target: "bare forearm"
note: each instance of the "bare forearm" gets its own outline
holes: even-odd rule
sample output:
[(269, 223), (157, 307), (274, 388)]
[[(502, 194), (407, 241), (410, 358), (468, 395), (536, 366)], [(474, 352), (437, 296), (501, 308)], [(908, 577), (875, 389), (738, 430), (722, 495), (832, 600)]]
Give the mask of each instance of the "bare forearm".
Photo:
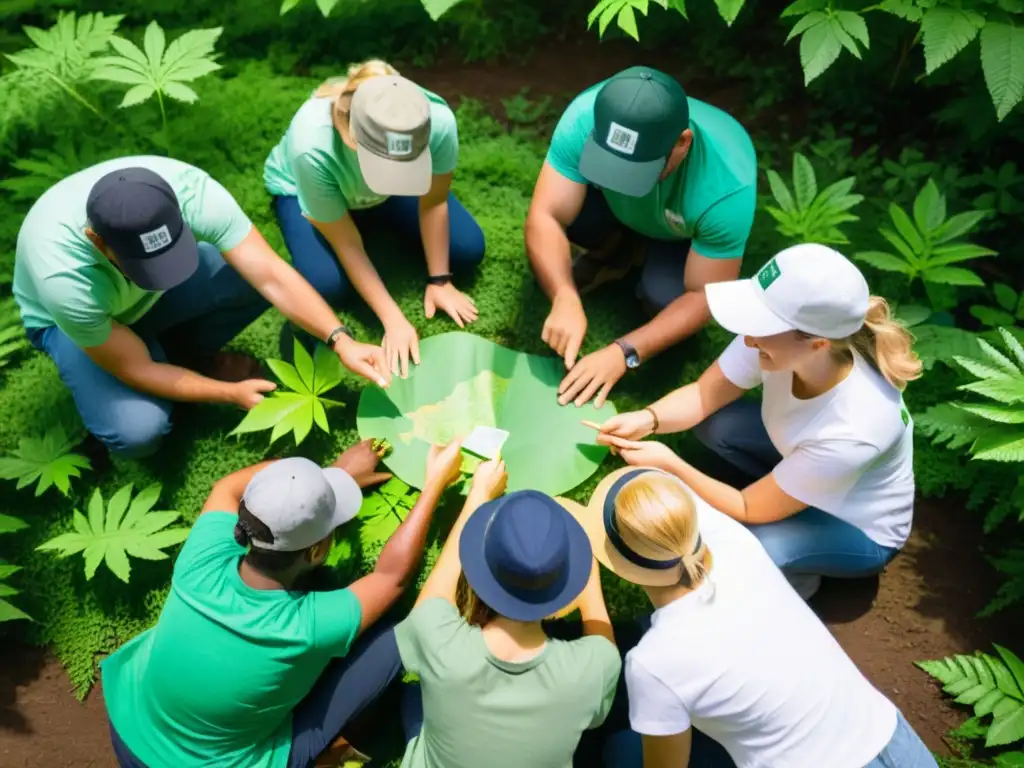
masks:
[(375, 572), (393, 576), (397, 582), (403, 585), (407, 584), (412, 577), (419, 563), (425, 548), (426, 537), (436, 508), (444, 489), (440, 484), (428, 481), (406, 519), (390, 537), (382, 550), (374, 569)]
[(362, 249), (348, 248), (339, 254), (339, 259), (349, 279), (359, 294), (379, 319), (383, 321), (387, 318), (401, 313), (400, 309), (385, 287), (368, 256)]
[(701, 329), (707, 322), (710, 316), (704, 290), (688, 291), (671, 302), (648, 323), (623, 337), (636, 348), (641, 360), (648, 360), (668, 348), (686, 339)]
[(669, 393), (649, 406), (656, 412), (659, 424), (657, 434), (669, 434), (679, 432), (688, 431), (701, 422), (707, 415), (701, 397), (700, 388), (698, 382), (692, 382)]
[(702, 499), (712, 507), (740, 522), (749, 522), (747, 512), (745, 499), (742, 491), (730, 485), (714, 479), (696, 469), (683, 460), (677, 457), (671, 468), (671, 472), (681, 479)]
[(583, 635), (588, 636), (596, 635), (604, 637), (615, 645), (614, 633), (601, 586), (599, 567), (595, 564), (596, 573), (581, 595), (578, 601), (583, 627)]
[(421, 201), (420, 212), (420, 222), (421, 236), (429, 275), (442, 275), (450, 272), (450, 225), (447, 198), (439, 203), (432, 205)]
[(329, 335), (339, 324), (339, 318), (316, 290), (296, 271), (282, 261), (279, 266), (275, 266), (273, 273), (263, 286), (256, 286), (261, 294), (287, 318), (317, 339), (326, 340)]
[(135, 364), (113, 374), (132, 389), (163, 399), (178, 402), (194, 402), (229, 403), (233, 402), (231, 383), (216, 380), (179, 366), (157, 362), (149, 360), (145, 363)]
[(553, 299), (558, 293), (569, 291), (576, 294), (576, 288), (573, 282), (570, 245), (564, 230), (554, 217), (544, 214), (531, 214), (527, 220), (525, 228), (525, 243), (531, 267), (539, 284), (549, 299)]

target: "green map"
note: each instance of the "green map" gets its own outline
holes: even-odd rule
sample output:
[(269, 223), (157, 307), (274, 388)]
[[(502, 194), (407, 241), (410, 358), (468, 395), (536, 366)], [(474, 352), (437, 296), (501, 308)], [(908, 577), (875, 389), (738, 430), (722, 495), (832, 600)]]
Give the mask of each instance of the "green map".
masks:
[(415, 438), (431, 444), (445, 444), (459, 436), (464, 436), (478, 426), (498, 426), (497, 406), (510, 384), (510, 379), (500, 377), (490, 370), (483, 370), (467, 381), (457, 383), (449, 395), (438, 402), (425, 404), (414, 410), (403, 415), (413, 423), (411, 430), (398, 434), (403, 443), (408, 444)]

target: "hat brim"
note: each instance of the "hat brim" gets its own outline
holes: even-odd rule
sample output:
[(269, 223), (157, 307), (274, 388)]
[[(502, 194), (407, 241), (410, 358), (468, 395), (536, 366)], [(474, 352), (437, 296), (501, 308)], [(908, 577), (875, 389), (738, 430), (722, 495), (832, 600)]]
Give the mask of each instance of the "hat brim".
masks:
[[(540, 621), (551, 617), (573, 603), (588, 582), (593, 565), (591, 545), (587, 535), (572, 513), (566, 510), (566, 526), (569, 543), (568, 552), (567, 575), (564, 586), (556, 596), (542, 603), (528, 602), (508, 592), (495, 577), (487, 563), (484, 551), (486, 531), (491, 520), (505, 499), (499, 499), (483, 505), (472, 514), (460, 534), (459, 549), (460, 560), (467, 582), (480, 599), (501, 616), (518, 621)], [(564, 499), (555, 499), (565, 509)]]
[(193, 275), (198, 267), (199, 261), (198, 244), (192, 231), (186, 224), (183, 228), (176, 243), (166, 251), (150, 258), (119, 258), (117, 264), (129, 280), (145, 290), (154, 291), (167, 291), (181, 284)]
[(420, 197), (430, 190), (432, 182), (432, 158), (429, 148), (425, 148), (421, 154), (414, 159), (400, 161), (384, 158), (366, 149), (361, 145), (357, 145), (357, 154), (360, 170), (369, 189), (378, 195)]
[(578, 168), (579, 172), (591, 183), (602, 188), (631, 197), (644, 197), (653, 190), (666, 163), (666, 158), (661, 158), (651, 161), (639, 162), (605, 149), (591, 135), (585, 142), (581, 155)]
[(766, 305), (752, 278), (724, 282), (712, 283), (705, 286), (705, 291), (710, 313), (717, 323), (728, 331), (737, 335), (759, 337), (771, 336), (793, 330), (794, 326), (788, 323), (778, 316)]
[(363, 499), (362, 492), (355, 480), (345, 471), (336, 467), (329, 467), (323, 470), (324, 475), (334, 492), (336, 501), (332, 525), (333, 530), (348, 522), (358, 515)]

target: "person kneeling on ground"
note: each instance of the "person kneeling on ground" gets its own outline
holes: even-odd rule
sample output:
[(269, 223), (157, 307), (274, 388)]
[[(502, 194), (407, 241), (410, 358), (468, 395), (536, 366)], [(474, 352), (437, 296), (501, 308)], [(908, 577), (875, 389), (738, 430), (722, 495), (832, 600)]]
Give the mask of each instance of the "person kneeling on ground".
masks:
[(938, 768), (934, 758), (894, 704), (869, 683), (807, 604), (796, 595), (750, 530), (700, 500), (681, 480), (659, 469), (626, 467), (611, 474), (598, 486), (588, 507), (575, 509), (601, 564), (627, 581), (643, 587), (655, 609), (645, 635), (625, 657), (631, 728), (613, 735), (608, 742), (604, 762), (610, 768), (904, 768)]
[(352, 719), (380, 695), (401, 669), (393, 626), (380, 620), (408, 586), (423, 553), (427, 531), (442, 491), (458, 477), (461, 458), (458, 444), (431, 448), (427, 461), (427, 483), (411, 512), (385, 544), (373, 571), (340, 591), (304, 591), (302, 582), (327, 557), (335, 529), (359, 513), (363, 488), (390, 476), (376, 472), (379, 456), (367, 440), (344, 452), (332, 466), (324, 469), (301, 457), (264, 462), (227, 476), (216, 484), (175, 563), (170, 593), (156, 626), (130, 641), (100, 664), (114, 750), (122, 768), (308, 768)]
[[(613, 702), (621, 667), (600, 585), (599, 571), (584, 531), (557, 500), (536, 491), (518, 491), (501, 498), (506, 480), (503, 462), (491, 460), (478, 467), (467, 501), (411, 613), (395, 630), (404, 668), (419, 675), (420, 685), (406, 688), (402, 716), (407, 742), (402, 768), (568, 768), (583, 731), (601, 726)], [(577, 597), (586, 636), (569, 642), (548, 638), (540, 621), (570, 606)], [(456, 607), (458, 591), (466, 597), (465, 619)]]

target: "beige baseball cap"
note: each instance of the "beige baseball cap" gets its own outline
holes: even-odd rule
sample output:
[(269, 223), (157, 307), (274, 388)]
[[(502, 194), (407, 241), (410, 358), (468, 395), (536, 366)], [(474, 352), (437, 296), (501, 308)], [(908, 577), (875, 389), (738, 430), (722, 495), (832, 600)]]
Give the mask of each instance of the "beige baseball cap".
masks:
[(361, 84), (354, 93), (350, 109), (350, 127), (357, 146), (358, 161), (366, 184), (374, 192), (381, 195), (422, 196), (429, 191), (432, 179), (432, 161), (429, 145), (431, 124), (430, 103), (421, 89), (408, 79), (397, 75), (375, 77)]

